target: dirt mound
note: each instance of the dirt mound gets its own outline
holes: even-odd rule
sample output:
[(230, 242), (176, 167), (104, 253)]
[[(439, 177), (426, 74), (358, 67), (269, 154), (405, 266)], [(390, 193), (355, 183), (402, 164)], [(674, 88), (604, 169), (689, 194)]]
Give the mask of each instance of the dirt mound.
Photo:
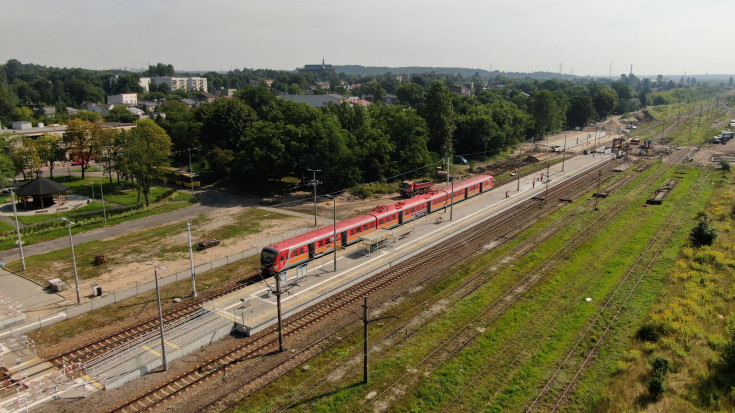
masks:
[(524, 158), (523, 162), (526, 163), (534, 163), (539, 162), (539, 159), (533, 156), (530, 155), (525, 158)]
[(647, 111), (649, 110), (643, 110), (631, 114), (631, 116), (635, 117), (639, 122), (646, 123), (650, 122), (654, 120), (654, 117)]

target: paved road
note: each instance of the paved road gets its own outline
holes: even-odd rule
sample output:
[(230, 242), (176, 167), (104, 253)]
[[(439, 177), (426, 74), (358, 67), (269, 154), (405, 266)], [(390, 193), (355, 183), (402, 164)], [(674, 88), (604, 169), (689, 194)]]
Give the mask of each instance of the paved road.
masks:
[[(195, 194), (199, 196), (200, 202), (192, 206), (168, 213), (156, 215), (125, 222), (117, 225), (100, 228), (73, 235), (75, 244), (98, 240), (112, 236), (121, 235), (125, 233), (175, 221), (214, 211), (219, 208), (223, 208), (235, 206), (256, 206), (259, 198), (246, 196), (223, 190), (207, 188), (195, 189)], [(24, 246), (23, 252), (26, 257), (69, 247), (67, 237), (62, 237), (54, 240)], [(19, 259), (19, 252), (17, 248), (12, 250), (0, 251), (0, 262), (7, 262)]]

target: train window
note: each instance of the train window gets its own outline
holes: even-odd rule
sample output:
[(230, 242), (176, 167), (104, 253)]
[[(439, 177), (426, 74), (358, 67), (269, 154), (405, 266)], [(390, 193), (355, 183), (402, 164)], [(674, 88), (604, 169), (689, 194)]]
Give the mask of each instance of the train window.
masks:
[(293, 250), (291, 254), (291, 258), (294, 258), (296, 255), (297, 251), (295, 250)]

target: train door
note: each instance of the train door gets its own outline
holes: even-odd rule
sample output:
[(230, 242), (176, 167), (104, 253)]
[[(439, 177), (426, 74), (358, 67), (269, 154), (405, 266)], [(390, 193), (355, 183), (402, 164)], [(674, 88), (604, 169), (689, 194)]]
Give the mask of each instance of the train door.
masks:
[(308, 245), (308, 251), (310, 259), (313, 259), (315, 255), (315, 243), (311, 243), (309, 244)]
[(343, 248), (348, 246), (348, 232), (346, 231), (344, 231), (340, 233), (341, 238), (340, 243)]
[(398, 224), (401, 225), (403, 224), (403, 210), (402, 210), (398, 212)]

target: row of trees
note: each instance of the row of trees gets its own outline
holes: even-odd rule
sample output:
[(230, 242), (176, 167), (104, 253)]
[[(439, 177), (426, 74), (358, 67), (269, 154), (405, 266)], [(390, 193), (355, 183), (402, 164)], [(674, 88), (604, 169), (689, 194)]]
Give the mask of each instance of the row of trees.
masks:
[(45, 165), (49, 166), (50, 175), (52, 179), (56, 162), (64, 157), (68, 153), (70, 158), (81, 162), (82, 180), (91, 162), (96, 159), (104, 165), (104, 171), (112, 182), (116, 174), (118, 182), (121, 178), (130, 180), (140, 195), (144, 197), (146, 206), (149, 205), (149, 195), (152, 182), (156, 175), (155, 167), (169, 164), (169, 157), (172, 145), (171, 140), (167, 133), (152, 120), (146, 119), (138, 121), (135, 128), (128, 130), (119, 130), (104, 127), (101, 121), (94, 121), (78, 117), (68, 121), (66, 132), (63, 138), (53, 134), (45, 134), (36, 139), (21, 137), (0, 140), (5, 146), (0, 157), (0, 175), (6, 179), (22, 174), (25, 179), (31, 177), (34, 171)]

